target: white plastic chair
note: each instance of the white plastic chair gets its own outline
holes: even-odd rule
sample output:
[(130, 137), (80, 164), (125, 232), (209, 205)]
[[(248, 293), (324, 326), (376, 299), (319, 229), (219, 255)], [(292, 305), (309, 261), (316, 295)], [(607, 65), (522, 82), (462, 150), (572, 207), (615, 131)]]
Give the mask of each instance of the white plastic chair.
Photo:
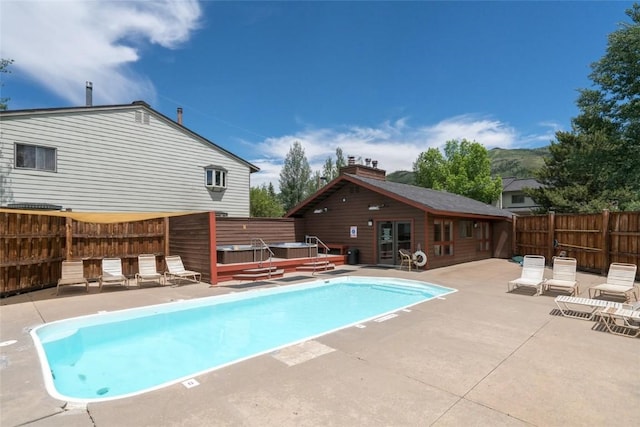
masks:
[(579, 286), (576, 277), (577, 265), (577, 261), (575, 258), (563, 257), (553, 257), (553, 277), (545, 280), (543, 286), (545, 290), (554, 289), (559, 289), (564, 291), (568, 291), (571, 295), (579, 295)]
[(536, 295), (540, 295), (542, 292), (544, 276), (545, 262), (545, 257), (538, 255), (524, 255), (521, 276), (521, 277), (508, 282), (508, 292), (519, 287), (532, 287), (536, 289)]
[(102, 291), (103, 284), (119, 284), (128, 287), (128, 279), (123, 275), (122, 270), (122, 262), (120, 258), (103, 258), (102, 263), (102, 273), (99, 278), (99, 290)]
[(635, 277), (637, 270), (637, 265), (633, 264), (617, 263), (611, 263), (607, 278), (606, 283), (594, 286), (589, 289), (589, 295), (591, 299), (600, 295), (608, 295), (621, 296), (625, 298), (625, 301), (629, 301), (632, 294), (637, 302), (638, 296), (635, 287)]

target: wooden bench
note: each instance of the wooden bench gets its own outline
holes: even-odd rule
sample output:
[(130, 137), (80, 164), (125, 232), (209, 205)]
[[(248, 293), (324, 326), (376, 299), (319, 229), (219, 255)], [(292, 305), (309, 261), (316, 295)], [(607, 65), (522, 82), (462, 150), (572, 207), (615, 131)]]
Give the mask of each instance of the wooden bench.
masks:
[(346, 255), (348, 250), (348, 245), (338, 244), (329, 243), (325, 243), (325, 245), (331, 250), (337, 250), (339, 255)]

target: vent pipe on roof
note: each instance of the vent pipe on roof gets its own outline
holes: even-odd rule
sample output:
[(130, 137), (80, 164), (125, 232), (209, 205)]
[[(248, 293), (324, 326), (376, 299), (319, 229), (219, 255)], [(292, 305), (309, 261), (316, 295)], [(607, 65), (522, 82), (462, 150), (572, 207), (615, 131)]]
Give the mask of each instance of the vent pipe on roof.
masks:
[(355, 165), (355, 156), (348, 156), (348, 165)]
[(370, 166), (371, 162), (371, 159), (370, 158), (366, 158), (365, 161), (366, 166)]
[(183, 109), (182, 107), (178, 107), (177, 110), (177, 123), (181, 125), (183, 124)]
[(92, 82), (88, 81), (86, 83), (86, 106), (92, 106)]
[(377, 168), (378, 162), (377, 160), (373, 160), (372, 163), (373, 168)]

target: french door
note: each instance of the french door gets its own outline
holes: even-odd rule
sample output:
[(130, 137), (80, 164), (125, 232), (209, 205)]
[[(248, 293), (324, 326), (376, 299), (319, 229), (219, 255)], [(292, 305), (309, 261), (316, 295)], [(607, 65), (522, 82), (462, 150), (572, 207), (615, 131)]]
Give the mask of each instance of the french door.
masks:
[(377, 223), (377, 264), (382, 265), (396, 265), (400, 263), (398, 252), (399, 249), (404, 249), (411, 250), (411, 223), (408, 221), (381, 221)]

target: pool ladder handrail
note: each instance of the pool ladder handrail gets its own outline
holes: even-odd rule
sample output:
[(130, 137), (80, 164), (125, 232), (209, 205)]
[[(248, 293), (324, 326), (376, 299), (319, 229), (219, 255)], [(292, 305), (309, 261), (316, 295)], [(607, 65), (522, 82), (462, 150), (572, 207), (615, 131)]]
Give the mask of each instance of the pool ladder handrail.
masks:
[(274, 254), (267, 244), (263, 240), (262, 238), (251, 238), (251, 246), (254, 252), (254, 263), (256, 260), (256, 252), (260, 250), (260, 259), (257, 261), (262, 269), (264, 263), (263, 255), (265, 250), (268, 252), (269, 256), (268, 260), (269, 264), (268, 263), (269, 271), (269, 277), (271, 277), (272, 267), (272, 258)]
[[(324, 248), (325, 252), (325, 258), (329, 254), (330, 248), (316, 236), (305, 235), (305, 242), (309, 247), (309, 257), (312, 258), (311, 253), (311, 247), (315, 244), (317, 248), (315, 258), (316, 266), (319, 261), (320, 247)], [(325, 262), (324, 266), (324, 270), (327, 272), (329, 263)], [(315, 267), (314, 270), (315, 273)]]

